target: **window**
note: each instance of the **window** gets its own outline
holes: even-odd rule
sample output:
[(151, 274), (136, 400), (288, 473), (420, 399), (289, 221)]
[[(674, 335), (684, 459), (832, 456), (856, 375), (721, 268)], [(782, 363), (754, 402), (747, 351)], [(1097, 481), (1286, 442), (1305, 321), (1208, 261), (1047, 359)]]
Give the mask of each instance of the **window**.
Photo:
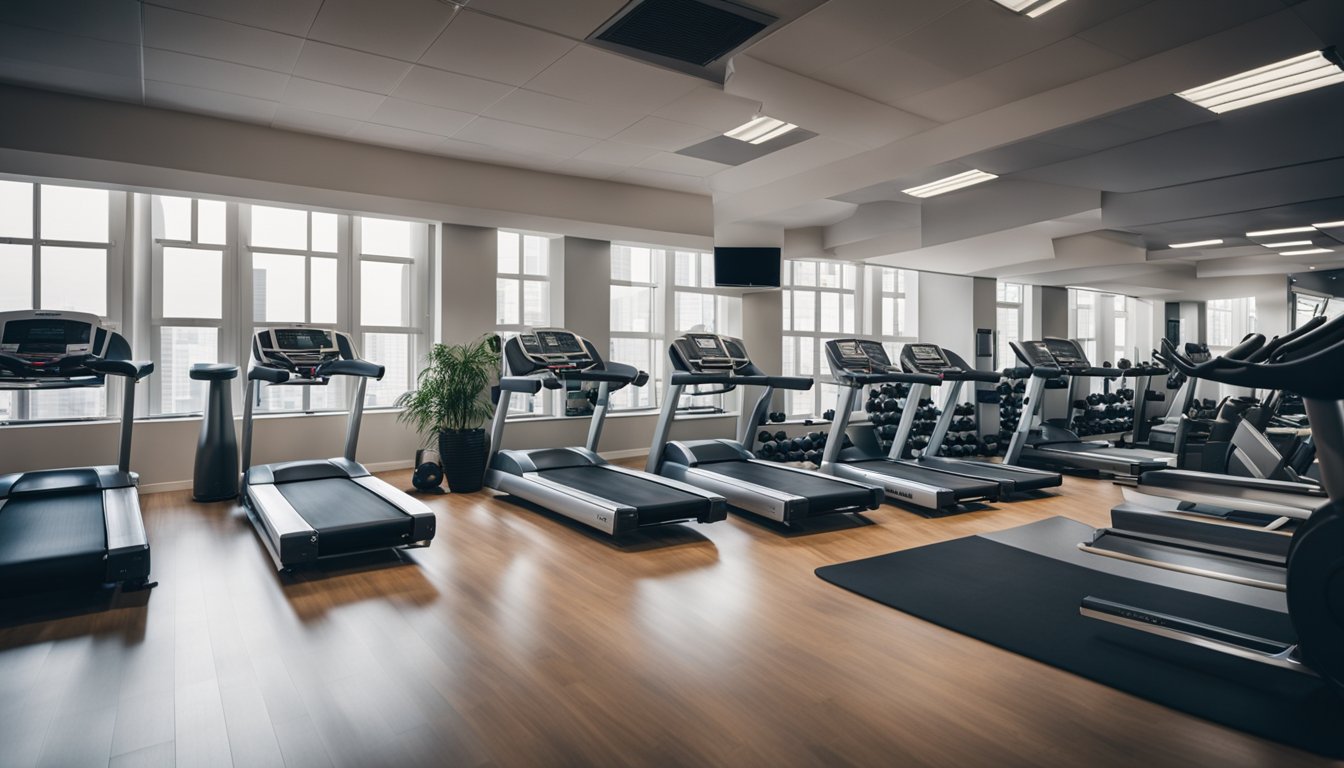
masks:
[[(667, 252), (672, 262), (673, 302), (671, 328), (675, 335), (698, 330), (734, 336), (741, 335), (742, 298), (738, 290), (718, 288), (715, 284), (713, 253), (678, 250)], [(684, 410), (708, 410), (723, 412), (735, 410), (740, 402), (741, 392), (737, 391), (728, 394), (696, 395), (697, 388), (690, 388), (684, 394), (679, 406)], [(662, 361), (666, 359), (665, 342), (661, 342), (656, 352), (660, 370)], [(655, 392), (661, 393), (661, 382)]]
[[(120, 245), (123, 241), (125, 194), (107, 190), (0, 179), (0, 290), (0, 311), (38, 308), (92, 313), (109, 322), (120, 322)], [(112, 387), (39, 391), (16, 390), (0, 393), (0, 418), (7, 420), (52, 420), (102, 418), (115, 413), (108, 405)]]
[(1129, 340), (1129, 327), (1128, 297), (1120, 295), (1113, 295), (1112, 300), (1113, 311), (1112, 340), (1113, 353), (1112, 360), (1116, 362), (1123, 358), (1129, 358), (1132, 353), (1128, 348)]
[[(553, 287), (550, 277), (559, 265), (552, 265), (552, 238), (542, 235), (500, 230), (497, 237), (496, 330), (502, 333), (517, 333), (530, 328), (551, 326), (559, 320), (552, 317)], [(555, 398), (549, 390), (533, 396), (515, 394), (510, 401), (510, 416), (540, 416), (555, 413)]]
[(358, 286), (358, 318), (355, 324), (363, 356), (386, 367), (382, 381), (368, 381), (366, 392), (366, 407), (392, 407), (401, 394), (412, 388), (418, 367), (414, 365), (427, 351), (427, 345), (418, 343), (422, 337), (418, 331), (425, 317), (428, 297), (412, 289), (414, 285), (427, 285), (428, 226), (408, 221), (358, 217), (356, 230), (359, 258), (354, 276)]
[(650, 374), (650, 382), (642, 387), (625, 387), (611, 397), (612, 409), (652, 408), (656, 406), (661, 377), (662, 315), (660, 310), (658, 285), (662, 276), (665, 256), (663, 251), (644, 247), (613, 245), (611, 250), (610, 325), (610, 360), (634, 366)]
[(1206, 303), (1207, 340), (1211, 349), (1221, 351), (1231, 348), (1240, 342), (1246, 335), (1255, 331), (1257, 327), (1255, 297), (1211, 300)]
[(151, 413), (164, 415), (200, 412), (204, 409), (205, 384), (188, 378), (191, 364), (220, 361), (222, 348), (236, 342), (236, 336), (229, 334), (225, 340), (225, 274), (233, 274), (233, 250), (228, 247), (228, 207), (224, 202), (180, 197), (154, 196), (150, 199), (153, 236), (153, 307), (151, 321), (151, 348), (155, 350), (156, 372), (149, 379)]
[[(917, 341), (917, 323), (916, 302), (909, 297), (917, 293), (918, 272), (879, 266), (869, 266), (864, 279), (872, 288), (873, 293), (867, 304), (872, 310), (872, 320), (864, 324), (873, 329), (872, 334), (880, 339), (890, 358), (894, 361), (898, 360), (905, 344)], [(826, 408), (833, 407), (834, 398), (823, 399)]]
[[(413, 386), (418, 362), (427, 351), (429, 225), (416, 222), (257, 205), (244, 206), (250, 264), (250, 304), (254, 329), (280, 324), (302, 323), (351, 333), (361, 357), (386, 367), (382, 381), (367, 380), (364, 404), (366, 408), (392, 407), (401, 394)], [(353, 382), (338, 376), (325, 386), (265, 388), (261, 409), (272, 411), (316, 411), (345, 409)]]
[(1071, 315), (1070, 320), (1070, 336), (1081, 344), (1088, 359), (1094, 365), (1099, 364), (1097, 357), (1098, 317), (1097, 309), (1098, 303), (1098, 294), (1092, 291), (1076, 289), (1069, 289)]
[[(826, 341), (837, 336), (855, 334), (856, 328), (859, 272), (855, 264), (835, 261), (792, 260), (784, 263), (783, 320), (784, 331), (782, 357), (784, 375), (811, 376), (823, 383), (830, 378), (823, 348)], [(820, 383), (808, 391), (791, 391), (787, 393), (786, 410), (790, 417), (816, 415), (831, 407), (838, 394), (834, 384)]]
[(998, 281), (996, 288), (997, 307), (996, 324), (997, 333), (996, 348), (996, 366), (1000, 369), (1017, 365), (1017, 359), (1010, 343), (1023, 341), (1024, 321), (1024, 298), (1027, 288), (1021, 284)]

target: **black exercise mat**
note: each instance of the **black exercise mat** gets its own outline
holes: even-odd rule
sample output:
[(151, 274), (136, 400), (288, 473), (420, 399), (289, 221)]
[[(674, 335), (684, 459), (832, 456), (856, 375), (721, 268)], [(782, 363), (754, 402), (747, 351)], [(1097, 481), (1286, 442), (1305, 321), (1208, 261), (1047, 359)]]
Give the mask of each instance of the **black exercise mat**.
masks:
[(826, 581), (896, 609), (1025, 656), (1195, 716), (1333, 758), (1344, 758), (1344, 702), (1316, 678), (1240, 659), (1081, 616), (1078, 604), (1088, 595), (1215, 624), (1268, 638), (1289, 640), (1294, 637), (1287, 615), (1180, 590), (1147, 584), (1062, 561), (980, 537), (965, 538), (819, 569), (815, 573)]

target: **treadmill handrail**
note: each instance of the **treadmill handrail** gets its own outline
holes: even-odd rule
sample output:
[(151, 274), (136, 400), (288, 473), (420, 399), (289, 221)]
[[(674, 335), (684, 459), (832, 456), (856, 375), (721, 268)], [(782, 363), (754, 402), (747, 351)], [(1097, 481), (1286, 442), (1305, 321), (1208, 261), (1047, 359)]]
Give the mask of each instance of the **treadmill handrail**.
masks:
[[(860, 386), (888, 383), (926, 384), (932, 386), (938, 386), (943, 379), (940, 375), (897, 371), (873, 373), (845, 372), (836, 376), (838, 383)], [(992, 379), (997, 382), (997, 376)]]
[[(1323, 370), (1337, 370), (1344, 365), (1344, 314), (1324, 323), (1311, 323), (1312, 329), (1286, 335), (1276, 348), (1279, 354), (1264, 362), (1256, 362), (1249, 357), (1264, 345), (1249, 339), (1228, 352), (1205, 363), (1195, 363), (1164, 339), (1163, 346), (1177, 368), (1188, 376), (1255, 389), (1290, 389), (1305, 397), (1326, 400), (1339, 399), (1344, 390), (1338, 377), (1318, 375)], [(1283, 359), (1291, 353), (1293, 359)]]
[(811, 389), (815, 382), (811, 377), (791, 376), (745, 375), (728, 372), (699, 373), (687, 371), (674, 371), (671, 376), (671, 385), (692, 385), (715, 384), (734, 386), (767, 386), (779, 389), (806, 391)]

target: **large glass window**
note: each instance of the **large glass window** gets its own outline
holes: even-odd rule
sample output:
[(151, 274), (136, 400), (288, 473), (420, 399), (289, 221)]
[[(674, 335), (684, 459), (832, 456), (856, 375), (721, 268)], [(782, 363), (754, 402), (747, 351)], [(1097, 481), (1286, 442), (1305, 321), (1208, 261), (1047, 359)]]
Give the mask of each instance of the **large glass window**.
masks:
[(156, 351), (156, 371), (149, 381), (152, 414), (186, 414), (204, 410), (205, 384), (188, 378), (190, 365), (219, 361), (224, 344), (226, 265), (231, 275), (234, 251), (228, 248), (228, 206), (223, 202), (180, 197), (155, 196), (151, 197), (154, 279), (151, 347)]
[[(550, 326), (558, 320), (551, 315), (553, 303), (551, 275), (557, 267), (552, 264), (552, 236), (504, 230), (499, 230), (497, 237), (496, 320), (496, 330), (507, 335), (533, 328)], [(549, 390), (533, 396), (515, 394), (511, 397), (509, 412), (511, 416), (540, 416), (554, 414), (556, 406), (555, 398)]]
[(1012, 350), (1011, 343), (1022, 341), (1025, 327), (1024, 299), (1027, 288), (1021, 284), (999, 281), (996, 286), (997, 298), (996, 331), (996, 367), (1003, 368), (1017, 365), (1016, 355)]
[[(666, 252), (672, 263), (672, 297), (671, 327), (674, 335), (696, 330), (739, 336), (741, 332), (742, 299), (739, 290), (716, 288), (713, 253), (677, 250)], [(742, 394), (738, 391), (726, 394), (696, 395), (697, 388), (690, 388), (683, 394), (680, 409), (694, 411), (726, 412), (737, 409)], [(662, 340), (655, 351), (660, 366), (667, 357), (666, 352), (667, 340)], [(655, 394), (661, 397), (661, 382)]]
[(663, 251), (646, 247), (615, 245), (611, 249), (610, 326), (610, 360), (634, 366), (650, 374), (650, 381), (643, 387), (625, 387), (611, 396), (612, 409), (651, 408), (656, 406), (661, 375), (662, 318), (659, 287), (663, 270), (665, 255)]
[(1236, 345), (1248, 334), (1255, 332), (1257, 328), (1256, 307), (1255, 297), (1210, 300), (1206, 304), (1207, 342), (1212, 350), (1224, 351)]
[(784, 263), (782, 368), (784, 375), (812, 376), (820, 383), (809, 391), (791, 391), (787, 393), (786, 410), (789, 417), (818, 415), (834, 405), (838, 391), (835, 385), (827, 383), (831, 378), (824, 351), (824, 343), (835, 336), (856, 334), (859, 271), (856, 265), (844, 262), (791, 260)]
[(1091, 290), (1069, 289), (1071, 315), (1070, 336), (1081, 344), (1090, 362), (1095, 365), (1101, 364), (1097, 356), (1097, 345), (1099, 318), (1097, 310), (1099, 303), (1099, 295)]
[(417, 344), (421, 319), (425, 314), (425, 297), (413, 290), (413, 285), (425, 283), (424, 279), (414, 279), (419, 264), (423, 264), (428, 247), (428, 227), (408, 221), (358, 217), (357, 225), (359, 261), (357, 274), (360, 342), (364, 356), (385, 366), (385, 375), (381, 381), (369, 381), (366, 392), (366, 407), (391, 407), (400, 395), (412, 387), (416, 368), (413, 363), (425, 353), (427, 345)]
[[(0, 179), (0, 311), (42, 309), (90, 313), (112, 322), (119, 322), (121, 286), (118, 248), (123, 241), (125, 193), (107, 190)], [(114, 387), (37, 391), (11, 391), (0, 394), (0, 418), (7, 421), (103, 418), (114, 413), (108, 399)]]

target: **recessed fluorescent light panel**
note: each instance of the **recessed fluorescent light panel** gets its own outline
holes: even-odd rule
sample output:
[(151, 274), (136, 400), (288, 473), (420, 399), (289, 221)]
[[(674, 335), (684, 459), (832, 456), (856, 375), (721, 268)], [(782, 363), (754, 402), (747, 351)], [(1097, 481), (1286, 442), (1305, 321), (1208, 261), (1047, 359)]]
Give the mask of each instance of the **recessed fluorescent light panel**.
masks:
[(1344, 220), (1339, 221), (1327, 222), (1314, 224), (1313, 227), (1317, 229), (1336, 228), (1344, 228)]
[(752, 120), (723, 134), (728, 137), (752, 144), (761, 144), (783, 135), (795, 129), (796, 125), (774, 118), (766, 116), (758, 116)]
[(1313, 248), (1311, 249), (1307, 249), (1281, 252), (1280, 255), (1285, 256), (1311, 255), (1318, 254), (1329, 253), (1333, 252), (1332, 249), (1320, 248)]
[(1176, 94), (1182, 98), (1216, 113), (1222, 113), (1302, 92), (1338, 83), (1344, 82), (1344, 70), (1331, 61), (1320, 50), (1309, 53), (1245, 72)]
[(978, 170), (973, 168), (972, 170), (922, 185), (902, 190), (903, 193), (916, 197), (923, 198), (931, 197), (967, 187), (998, 178), (997, 175)]
[(1287, 228), (1252, 232), (1245, 233), (1248, 238), (1255, 238), (1309, 232), (1315, 232), (1315, 227), (1310, 226)]
[(1027, 16), (1031, 18), (1035, 18), (1063, 4), (1067, 0), (994, 0), (1001, 5), (1013, 11)]
[(1266, 243), (1262, 244), (1264, 248), (1275, 249), (1306, 246), (1310, 246), (1314, 243), (1310, 240), (1298, 240), (1296, 241), (1289, 241), (1274, 243)]
[(1183, 243), (1171, 243), (1168, 248), (1176, 249), (1220, 245), (1224, 242), (1222, 239), (1213, 239)]

